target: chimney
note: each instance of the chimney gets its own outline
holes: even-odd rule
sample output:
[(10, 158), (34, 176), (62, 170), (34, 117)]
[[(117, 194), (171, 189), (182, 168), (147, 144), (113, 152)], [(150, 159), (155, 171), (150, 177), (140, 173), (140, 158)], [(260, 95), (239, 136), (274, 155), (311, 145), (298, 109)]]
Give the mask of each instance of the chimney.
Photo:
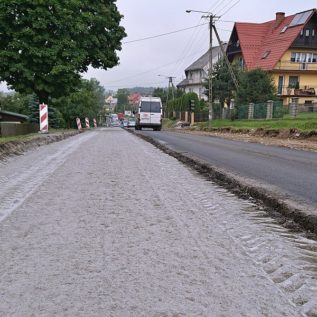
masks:
[(275, 27), (273, 28), (277, 28), (281, 23), (284, 19), (285, 17), (285, 13), (283, 12), (276, 12), (276, 14)]

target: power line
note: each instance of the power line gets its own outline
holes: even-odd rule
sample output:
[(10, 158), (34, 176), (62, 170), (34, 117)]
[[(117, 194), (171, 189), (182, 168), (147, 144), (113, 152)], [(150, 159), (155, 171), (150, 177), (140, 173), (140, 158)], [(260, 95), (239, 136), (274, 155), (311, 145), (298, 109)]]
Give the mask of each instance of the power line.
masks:
[(185, 31), (191, 29), (197, 28), (201, 26), (205, 25), (208, 23), (203, 23), (198, 25), (186, 28), (181, 29), (174, 31), (169, 32), (156, 35), (143, 38), (129, 41), (124, 42), (121, 44), (127, 44), (131, 43), (138, 42), (142, 41), (156, 38), (173, 34)]
[[(180, 61), (180, 59), (179, 59), (157, 67), (146, 71), (135, 74), (131, 76), (126, 77), (121, 79), (110, 82), (110, 84), (122, 81), (129, 79), (133, 79), (134, 78), (145, 74), (151, 72), (153, 72), (160, 69), (170, 65), (173, 64), (174, 64)], [(196, 54), (204, 52), (201, 49), (199, 52), (195, 52), (195, 53), (191, 55), (196, 55)]]
[[(188, 43), (185, 47), (181, 55), (181, 56), (185, 56), (185, 57), (182, 62), (177, 65), (175, 69), (177, 70), (173, 73), (178, 73), (180, 68), (182, 67), (185, 59), (188, 55), (188, 52), (186, 55), (186, 53), (184, 54), (185, 51), (189, 52), (194, 46), (194, 42), (196, 41), (197, 42), (202, 40), (202, 36), (206, 36), (203, 34), (198, 39), (199, 32), (193, 41), (194, 34), (193, 32), (192, 37)], [(218, 7), (223, 4), (224, 1), (222, 0), (218, 0), (209, 8), (208, 12), (211, 12), (212, 8), (215, 10)], [(230, 0), (229, 4), (234, 0)], [(200, 33), (202, 29), (199, 29), (199, 31)], [(189, 47), (188, 49), (186, 48)]]
[[(183, 66), (185, 58), (189, 57), (189, 55), (191, 51), (194, 46), (195, 41), (196, 43), (200, 43), (204, 34), (201, 34), (199, 38), (198, 36), (202, 29), (199, 29), (199, 30), (196, 36), (195, 32), (194, 32), (184, 48), (181, 54), (181, 56), (184, 56), (184, 59), (182, 59), (182, 62), (178, 63), (178, 64), (175, 69), (176, 69), (175, 73), (178, 73), (180, 68)], [(216, 7), (224, 1), (222, 0), (218, 0), (209, 8), (208, 12), (210, 12), (212, 8), (216, 6)], [(199, 22), (201, 19), (200, 17), (200, 19)]]
[[(193, 46), (194, 41), (198, 39), (197, 38), (199, 34), (201, 31), (201, 29), (196, 29), (192, 34), (189, 40), (184, 47), (180, 56), (181, 56), (182, 59), (178, 62), (175, 68), (177, 70), (173, 73), (178, 73), (180, 68), (182, 68), (184, 61), (188, 56), (189, 53), (190, 55), (190, 50)], [(201, 17), (199, 20), (200, 23), (201, 19)]]
[(239, 0), (237, 1), (223, 13), (222, 12), (221, 17), (223, 16), (230, 11), (233, 7), (237, 5), (241, 0)]
[[(219, 6), (219, 5), (223, 4), (223, 1), (220, 1), (213, 9), (214, 12)], [(221, 9), (220, 8), (220, 10), (221, 10)], [(209, 9), (209, 11), (210, 11), (210, 10)]]
[(185, 62), (188, 58), (194, 55), (195, 54), (191, 54), (194, 48), (198, 46), (201, 46), (201, 44), (196, 45), (196, 43), (202, 43), (203, 39), (206, 36), (204, 32), (202, 32), (202, 29), (199, 29), (198, 32), (196, 32), (192, 34), (192, 38), (190, 40), (184, 48), (182, 52), (182, 55), (183, 57), (177, 65), (176, 65), (174, 73), (178, 74), (180, 69), (182, 69)]
[[(201, 29), (198, 30), (200, 31), (192, 33), (192, 35), (189, 41), (188, 41), (181, 54), (181, 56), (184, 56), (184, 59), (182, 59), (182, 62), (178, 63), (179, 64), (175, 67), (176, 71), (173, 73), (178, 73), (180, 68), (182, 68), (184, 63), (185, 57), (186, 59), (189, 55), (194, 46), (194, 43), (201, 43), (203, 36), (205, 36), (205, 34), (203, 32), (199, 37), (199, 33), (203, 30)], [(222, 4), (223, 0), (218, 0), (209, 8), (208, 12), (211, 11), (212, 7), (219, 6), (217, 5)]]

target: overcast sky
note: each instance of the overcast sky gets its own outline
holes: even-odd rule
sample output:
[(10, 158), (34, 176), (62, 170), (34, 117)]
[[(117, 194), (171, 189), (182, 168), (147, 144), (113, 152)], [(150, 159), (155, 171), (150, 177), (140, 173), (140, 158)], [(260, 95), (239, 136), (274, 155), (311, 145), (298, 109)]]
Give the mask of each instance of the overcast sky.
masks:
[[(274, 19), (276, 12), (281, 11), (289, 15), (317, 7), (316, 0), (297, 1), (293, 0), (251, 0), (195, 0), (117, 0), (118, 9), (124, 17), (121, 23), (126, 29), (127, 36), (123, 41), (122, 50), (119, 54), (120, 58), (120, 65), (106, 71), (91, 69), (83, 77), (88, 78), (94, 77), (108, 90), (115, 90), (119, 88), (128, 88), (138, 86), (167, 86), (168, 80), (164, 77), (169, 76), (176, 77), (174, 81), (175, 85), (184, 78), (184, 69), (209, 49), (209, 33), (208, 24), (195, 28), (165, 36), (129, 43), (124, 42), (133, 41), (203, 24), (209, 21), (202, 19), (200, 13), (185, 13), (187, 9), (202, 11), (208, 11), (222, 17), (215, 23), (222, 41), (228, 41), (234, 21), (247, 22), (264, 22)], [(213, 45), (218, 45), (214, 35)], [(3, 83), (0, 88), (5, 89)]]

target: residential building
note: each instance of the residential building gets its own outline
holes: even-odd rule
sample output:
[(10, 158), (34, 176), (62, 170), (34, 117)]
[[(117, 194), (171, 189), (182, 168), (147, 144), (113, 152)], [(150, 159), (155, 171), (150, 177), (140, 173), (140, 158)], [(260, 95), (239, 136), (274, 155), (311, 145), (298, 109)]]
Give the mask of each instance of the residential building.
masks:
[(9, 122), (22, 123), (26, 122), (29, 118), (28, 116), (17, 113), (15, 113), (7, 111), (1, 110), (1, 107), (0, 109), (0, 122)]
[(114, 110), (117, 104), (117, 98), (114, 98), (114, 97), (110, 95), (111, 96), (106, 97), (105, 100), (105, 108), (104, 106), (105, 112), (114, 112)]
[(287, 16), (282, 12), (277, 12), (274, 20), (262, 23), (248, 23), (236, 22), (233, 29), (228, 45), (226, 53), (230, 61), (238, 63), (247, 70), (258, 68), (265, 70), (271, 73), (276, 87), (278, 96), (283, 100), (283, 104), (288, 105), (292, 97), (299, 97), (299, 103), (307, 105), (317, 102), (317, 14), (316, 9), (311, 9), (306, 11)]
[[(176, 85), (178, 89), (183, 89), (186, 93), (190, 92), (194, 92), (198, 95), (199, 99), (209, 100), (205, 93), (205, 89), (204, 82), (208, 80), (209, 60), (209, 49), (207, 52), (185, 69), (186, 78)], [(212, 48), (212, 63), (214, 64), (219, 61), (222, 56), (223, 55), (219, 46)], [(223, 44), (225, 50), (226, 48), (226, 44)]]

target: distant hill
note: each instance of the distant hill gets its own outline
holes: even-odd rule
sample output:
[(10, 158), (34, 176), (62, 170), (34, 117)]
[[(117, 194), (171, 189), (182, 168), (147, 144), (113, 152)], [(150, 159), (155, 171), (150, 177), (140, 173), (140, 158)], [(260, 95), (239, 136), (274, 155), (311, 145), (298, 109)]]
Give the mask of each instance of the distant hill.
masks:
[(136, 93), (136, 92), (141, 94), (142, 95), (151, 95), (153, 92), (155, 88), (156, 87), (135, 87), (131, 88), (128, 88), (129, 92), (132, 93)]

